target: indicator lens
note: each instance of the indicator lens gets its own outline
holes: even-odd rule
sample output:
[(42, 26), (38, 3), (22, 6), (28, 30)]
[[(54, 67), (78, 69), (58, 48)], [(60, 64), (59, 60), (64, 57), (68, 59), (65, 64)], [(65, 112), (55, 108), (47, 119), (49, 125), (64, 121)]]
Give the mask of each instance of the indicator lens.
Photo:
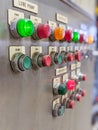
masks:
[(82, 43), (84, 42), (84, 35), (82, 34), (80, 34), (79, 42)]
[(73, 37), (72, 41), (77, 43), (79, 40), (79, 33), (77, 32), (73, 32)]
[(75, 89), (76, 84), (74, 80), (68, 80), (68, 82), (66, 84), (67, 89), (70, 91)]
[(31, 68), (31, 59), (27, 56), (25, 56), (23, 60), (23, 67), (27, 70)]
[(94, 40), (93, 37), (94, 36), (89, 35), (87, 38), (87, 42), (88, 44), (92, 44)]
[(64, 37), (65, 41), (70, 42), (72, 41), (72, 36), (73, 38), (72, 33), (72, 31), (70, 30), (66, 30), (65, 32), (65, 36)]
[(62, 40), (64, 37), (64, 29), (59, 27), (57, 28), (55, 28), (54, 32), (54, 36), (56, 40)]
[(62, 85), (59, 85), (58, 91), (59, 95), (63, 95), (66, 94), (67, 90), (66, 86), (64, 84), (60, 84)]
[(34, 25), (31, 20), (27, 19), (22, 19), (18, 20), (18, 21), (16, 26), (18, 34), (22, 37), (24, 37), (31, 36), (34, 32)]
[(58, 59), (58, 63), (60, 64), (64, 61), (63, 60), (62, 54), (58, 54), (57, 59)]

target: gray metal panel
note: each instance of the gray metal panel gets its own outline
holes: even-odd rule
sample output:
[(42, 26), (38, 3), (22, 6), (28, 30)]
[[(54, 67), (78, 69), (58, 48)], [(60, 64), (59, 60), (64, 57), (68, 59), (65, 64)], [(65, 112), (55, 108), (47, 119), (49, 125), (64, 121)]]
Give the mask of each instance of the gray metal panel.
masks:
[[(11, 45), (24, 45), (26, 48), (26, 53), (29, 54), (30, 46), (33, 45), (42, 45), (45, 53), (46, 51), (47, 53), (47, 47), (49, 43), (44, 41), (35, 42), (33, 41), (29, 38), (25, 38), (22, 40), (15, 40), (10, 36), (8, 27), (7, 22), (7, 9), (11, 8), (17, 10), (24, 12), (26, 17), (29, 17), (30, 14), (34, 15), (33, 14), (29, 12), (19, 9), (12, 7), (12, 0), (2, 0), (0, 6), (0, 60), (0, 130), (56, 130), (90, 130), (90, 120), (91, 104), (90, 100), (91, 98), (90, 94), (91, 94), (90, 90), (91, 91), (93, 76), (93, 70), (90, 68), (93, 68), (93, 64), (91, 61), (87, 61), (83, 62), (83, 72), (86, 72), (88, 76), (88, 80), (85, 85), (85, 83), (83, 83), (83, 87), (87, 89), (88, 94), (86, 98), (83, 99), (81, 103), (77, 103), (75, 109), (73, 110), (66, 110), (65, 114), (63, 117), (55, 118), (52, 117), (51, 110), (53, 97), (52, 92), (52, 79), (55, 75), (55, 70), (54, 70), (57, 66), (52, 67), (48, 68), (41, 68), (41, 69), (37, 71), (31, 70), (18, 74), (14, 74), (11, 70), (10, 68), (10, 64), (8, 60), (8, 46)], [(42, 16), (44, 24), (48, 19), (50, 20), (54, 20), (55, 12), (64, 13), (66, 17), (67, 15), (69, 19), (69, 24), (70, 24), (76, 27), (82, 22), (88, 23), (89, 20), (83, 16), (82, 16), (61, 3), (60, 1), (52, 0), (47, 1), (43, 0), (42, 1), (38, 0), (40, 1), (35, 1), (39, 6), (39, 12), (38, 16)], [(55, 45), (57, 44), (59, 43), (55, 43)], [(34, 2), (33, 0), (31, 1)]]

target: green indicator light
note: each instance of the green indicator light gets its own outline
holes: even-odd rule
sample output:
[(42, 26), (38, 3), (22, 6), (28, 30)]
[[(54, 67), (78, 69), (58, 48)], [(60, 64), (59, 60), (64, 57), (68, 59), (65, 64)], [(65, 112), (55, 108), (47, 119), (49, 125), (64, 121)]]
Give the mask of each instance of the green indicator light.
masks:
[(62, 54), (58, 54), (57, 59), (58, 59), (58, 63), (60, 64), (64, 61), (63, 60)]
[(67, 90), (66, 86), (64, 84), (60, 84), (58, 89), (58, 93), (59, 95), (63, 95), (66, 94)]
[(73, 37), (72, 41), (77, 42), (79, 41), (79, 33), (77, 32), (73, 32)]
[(31, 59), (27, 56), (25, 56), (23, 60), (23, 67), (27, 70), (31, 68)]
[(16, 26), (18, 34), (22, 37), (24, 37), (31, 36), (34, 32), (34, 25), (31, 20), (27, 19), (22, 19), (18, 20), (18, 21)]

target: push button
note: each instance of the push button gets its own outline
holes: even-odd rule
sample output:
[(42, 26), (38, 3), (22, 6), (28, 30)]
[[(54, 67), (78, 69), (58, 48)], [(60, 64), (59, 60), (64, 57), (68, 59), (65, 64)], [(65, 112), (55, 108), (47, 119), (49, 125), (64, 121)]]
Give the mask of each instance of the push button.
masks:
[(84, 90), (80, 88), (77, 90), (77, 94), (78, 93), (83, 97), (87, 96), (86, 95), (86, 90)]
[(72, 41), (76, 43), (79, 41), (79, 33), (77, 32), (73, 32), (73, 37)]
[(65, 33), (64, 40), (68, 42), (71, 42), (73, 37), (72, 31), (70, 30), (66, 30)]
[(56, 27), (55, 29), (51, 31), (51, 34), (49, 38), (51, 41), (56, 41), (57, 40), (58, 41), (63, 40), (64, 36), (64, 29), (60, 27)]
[(72, 94), (70, 98), (72, 99), (70, 100), (74, 100), (79, 102), (80, 100), (81, 102), (81, 98), (82, 98), (80, 94), (75, 92), (75, 93)]
[(72, 61), (74, 60), (74, 56), (73, 53), (69, 53), (67, 56), (67, 61), (71, 62)]
[(40, 24), (36, 27), (35, 32), (32, 36), (34, 40), (43, 39), (44, 39), (49, 37), (51, 32), (50, 26), (47, 24)]
[(26, 71), (24, 70), (29, 70), (30, 69), (32, 65), (31, 62), (31, 58), (28, 56), (21, 53), (19, 53), (15, 54), (12, 58), (11, 62), (11, 66), (13, 70), (13, 71), (17, 72)]
[(87, 78), (86, 74), (79, 73), (78, 75), (79, 79), (79, 81), (86, 81), (87, 79)]
[(68, 99), (66, 103), (66, 108), (73, 109), (75, 106), (75, 101), (70, 99)]
[(35, 28), (34, 30), (34, 25), (30, 19), (19, 19), (19, 20), (12, 22), (10, 26), (11, 34), (16, 38), (22, 37), (26, 37), (31, 36), (34, 32)]
[(78, 50), (77, 52), (76, 50), (75, 56), (75, 60), (80, 61), (82, 60), (82, 54), (80, 50)]
[(50, 56), (51, 54), (52, 64), (59, 64), (63, 63), (63, 57), (61, 53), (54, 52), (51, 52)]

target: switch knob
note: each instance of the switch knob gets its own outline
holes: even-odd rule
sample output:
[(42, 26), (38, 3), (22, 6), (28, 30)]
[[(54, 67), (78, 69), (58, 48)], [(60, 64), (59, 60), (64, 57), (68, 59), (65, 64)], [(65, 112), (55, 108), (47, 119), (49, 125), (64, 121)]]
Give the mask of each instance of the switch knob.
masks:
[(79, 41), (79, 33), (77, 32), (73, 32), (73, 37), (72, 41), (76, 43)]
[(19, 19), (19, 20), (11, 22), (10, 29), (12, 35), (14, 35), (12, 36), (16, 38), (25, 37), (31, 36), (34, 32), (35, 31), (34, 26), (34, 25), (30, 19)]
[(75, 106), (75, 101), (73, 100), (68, 99), (66, 103), (66, 108), (73, 109)]
[(66, 86), (69, 91), (71, 91), (75, 89), (76, 84), (75, 80), (69, 80), (66, 82)]
[(79, 42), (82, 43), (85, 41), (84, 35), (82, 34), (80, 34)]
[(52, 64), (59, 64), (63, 63), (63, 57), (61, 53), (53, 52), (50, 54), (52, 59)]
[(64, 36), (64, 29), (60, 27), (56, 27), (55, 29), (51, 31), (51, 34), (49, 38), (51, 41), (56, 41), (57, 40), (58, 41), (63, 40)]
[(15, 54), (12, 58), (11, 62), (11, 66), (13, 70), (13, 71), (17, 72), (26, 71), (24, 70), (29, 70), (31, 67), (32, 66), (31, 59), (30, 57), (26, 55), (21, 53), (19, 53)]
[(87, 78), (86, 74), (79, 73), (78, 75), (79, 79), (79, 81), (86, 81), (87, 79)]
[(76, 91), (83, 97), (87, 96), (86, 95), (86, 90), (84, 90), (80, 88)]
[(71, 42), (73, 37), (72, 31), (70, 30), (66, 30), (65, 33), (64, 40), (68, 42)]
[(81, 101), (81, 95), (77, 93), (77, 94), (74, 95), (74, 100), (77, 101)]
[(75, 56), (75, 60), (80, 61), (81, 61), (82, 57), (82, 54), (80, 50), (78, 50), (77, 52), (76, 50)]
[(32, 36), (34, 40), (42, 39), (47, 38), (50, 36), (51, 30), (49, 25), (47, 24), (39, 24), (38, 27), (35, 28), (37, 28), (35, 32)]
[(69, 61), (70, 62), (74, 60), (74, 56), (73, 53), (69, 53), (67, 57), (67, 61)]

